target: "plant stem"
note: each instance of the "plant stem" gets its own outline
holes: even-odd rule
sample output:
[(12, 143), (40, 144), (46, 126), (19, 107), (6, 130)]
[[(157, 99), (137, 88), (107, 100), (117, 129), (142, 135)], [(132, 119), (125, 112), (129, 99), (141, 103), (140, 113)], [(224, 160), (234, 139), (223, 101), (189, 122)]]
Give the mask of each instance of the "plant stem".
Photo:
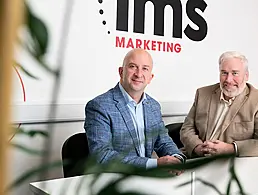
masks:
[[(56, 106), (59, 92), (60, 84), (60, 76), (62, 71), (65, 52), (69, 30), (72, 12), (73, 4), (74, 4), (74, 0), (69, 0), (67, 1), (66, 2), (66, 6), (63, 20), (62, 25), (61, 36), (60, 36), (58, 56), (57, 63), (58, 67), (56, 72), (55, 73), (55, 83), (52, 92), (52, 99), (51, 106), (49, 111), (49, 115), (47, 129), (49, 137), (45, 142), (44, 147), (46, 149), (46, 153), (43, 157), (42, 163), (43, 165), (49, 163), (51, 147), (52, 147), (52, 137), (54, 129), (53, 127), (54, 127), (52, 123), (49, 122), (54, 119), (56, 114)], [(46, 179), (47, 174), (48, 176), (48, 171), (42, 173), (40, 176), (41, 181), (42, 180)]]

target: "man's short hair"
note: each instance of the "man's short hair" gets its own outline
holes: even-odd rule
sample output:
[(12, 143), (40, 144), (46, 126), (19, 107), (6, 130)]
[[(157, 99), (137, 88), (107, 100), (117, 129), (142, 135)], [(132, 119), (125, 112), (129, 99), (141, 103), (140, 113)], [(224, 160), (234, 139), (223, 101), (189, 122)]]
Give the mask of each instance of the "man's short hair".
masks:
[(246, 71), (248, 71), (248, 61), (246, 57), (244, 55), (237, 51), (226, 51), (228, 52), (224, 52), (219, 58), (219, 68), (221, 68), (221, 66), (226, 60), (234, 58), (240, 59), (243, 64), (244, 64)]

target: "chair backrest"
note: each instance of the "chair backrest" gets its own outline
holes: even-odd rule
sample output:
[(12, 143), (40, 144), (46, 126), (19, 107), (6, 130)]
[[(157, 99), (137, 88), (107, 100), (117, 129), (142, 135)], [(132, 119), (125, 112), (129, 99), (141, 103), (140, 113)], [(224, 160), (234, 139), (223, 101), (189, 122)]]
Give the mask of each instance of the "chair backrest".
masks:
[(68, 138), (64, 143), (62, 147), (62, 153), (63, 171), (64, 177), (69, 177), (83, 175), (85, 167), (85, 163), (87, 158), (89, 155), (89, 151), (86, 133), (77, 133)]
[(174, 123), (166, 125), (167, 130), (168, 128), (168, 133), (171, 138), (172, 138), (174, 142), (177, 146), (178, 148), (182, 148), (183, 146), (183, 145), (180, 139), (180, 131), (183, 124), (184, 123)]

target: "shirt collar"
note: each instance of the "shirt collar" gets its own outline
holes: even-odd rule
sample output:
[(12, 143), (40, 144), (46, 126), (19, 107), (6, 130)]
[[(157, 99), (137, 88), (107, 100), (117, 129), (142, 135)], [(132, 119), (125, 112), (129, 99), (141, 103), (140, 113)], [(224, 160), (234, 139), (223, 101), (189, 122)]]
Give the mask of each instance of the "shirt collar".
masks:
[[(131, 103), (133, 103), (134, 105), (138, 105), (137, 104), (133, 98), (129, 95), (123, 87), (119, 81), (119, 87), (125, 99), (126, 103), (126, 104)], [(146, 98), (147, 100), (146, 96), (145, 92), (144, 92), (140, 101), (138, 104), (142, 104), (142, 103)]]
[(221, 90), (220, 101), (225, 103), (229, 105), (230, 106), (233, 102), (235, 99), (235, 97), (233, 97), (228, 100), (225, 99), (224, 96), (223, 92)]

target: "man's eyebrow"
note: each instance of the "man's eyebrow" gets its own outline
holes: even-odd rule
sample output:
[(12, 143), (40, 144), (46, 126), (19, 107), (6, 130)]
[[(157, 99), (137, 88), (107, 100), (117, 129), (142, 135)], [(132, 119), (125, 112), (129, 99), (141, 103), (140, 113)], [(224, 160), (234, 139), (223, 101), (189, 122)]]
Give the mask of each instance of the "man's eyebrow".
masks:
[[(131, 62), (129, 63), (128, 64), (128, 65), (132, 65), (139, 66), (138, 64)], [(143, 67), (147, 67), (150, 68), (151, 66), (152, 65), (144, 64)]]
[(130, 65), (138, 65), (136, 64), (132, 62), (131, 62), (127, 64)]
[(224, 70), (223, 69), (219, 71), (224, 72), (240, 72), (240, 70), (232, 70), (230, 71)]

